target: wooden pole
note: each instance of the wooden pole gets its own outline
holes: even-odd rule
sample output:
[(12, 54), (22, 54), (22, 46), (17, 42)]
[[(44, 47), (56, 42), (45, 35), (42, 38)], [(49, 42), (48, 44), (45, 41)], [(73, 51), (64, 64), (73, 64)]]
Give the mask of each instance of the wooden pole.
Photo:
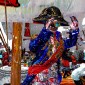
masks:
[(0, 38), (7, 52), (8, 52), (8, 46), (6, 42), (3, 34), (1, 28), (0, 29)]
[(14, 22), (13, 25), (13, 35), (12, 48), (12, 58), (11, 71), (11, 85), (20, 85), (21, 79), (21, 50), (22, 38), (21, 34), (22, 30), (22, 23)]
[(8, 48), (6, 43), (4, 41), (2, 36), (0, 34), (0, 38), (4, 46), (6, 51), (8, 52)]
[(4, 0), (5, 6), (5, 17), (6, 25), (6, 29), (7, 41), (7, 46), (8, 44), (8, 28), (7, 17), (7, 11), (6, 0)]

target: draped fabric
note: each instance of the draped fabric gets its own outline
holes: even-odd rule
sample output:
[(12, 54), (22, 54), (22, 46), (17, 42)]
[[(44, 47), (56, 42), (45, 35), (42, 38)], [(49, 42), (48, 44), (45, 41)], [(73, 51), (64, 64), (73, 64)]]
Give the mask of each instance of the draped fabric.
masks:
[[(28, 70), (28, 73), (29, 77), (28, 75), (27, 79), (25, 79), (22, 85), (26, 85), (25, 84), (27, 80), (28, 78), (29, 79), (28, 82), (29, 83), (35, 78), (31, 76), (36, 75), (44, 70), (49, 68), (51, 66), (56, 62), (58, 61), (56, 60), (60, 59), (58, 58), (62, 56), (62, 53), (64, 49), (63, 42), (62, 38), (59, 38), (60, 36), (59, 32), (56, 32), (56, 38), (57, 36), (56, 43), (56, 47), (57, 47), (56, 51), (53, 52), (55, 53), (49, 53), (53, 51), (48, 50), (51, 48), (47, 45), (46, 44), (45, 50), (42, 51), (42, 50), (45, 45), (48, 40), (49, 42), (50, 37), (53, 33), (50, 31), (46, 29), (45, 30), (45, 26), (41, 31), (37, 38), (30, 42), (30, 50), (35, 53), (36, 53), (35, 61), (32, 66), (30, 66)], [(47, 57), (48, 57), (49, 55), (49, 59), (42, 61), (42, 57), (43, 59)], [(30, 79), (31, 77), (31, 81)]]
[(19, 4), (18, 0), (4, 0), (0, 0), (0, 5), (5, 5), (5, 1), (6, 1), (6, 6), (12, 6), (17, 7), (21, 5)]
[(50, 37), (52, 34), (52, 32), (48, 30), (44, 29), (46, 28), (44, 26), (43, 28), (39, 34), (38, 37), (32, 40), (31, 41), (29, 45), (30, 52), (31, 50), (32, 52), (38, 54), (36, 53), (40, 53), (42, 48), (44, 47), (46, 43), (50, 38)]
[[(70, 34), (69, 39), (63, 40), (61, 36), (61, 33), (58, 31), (56, 31), (56, 39), (54, 42), (53, 40), (51, 37), (52, 36), (53, 36), (53, 33), (50, 31), (46, 29), (45, 30), (45, 26), (41, 31), (37, 38), (31, 41), (29, 46), (30, 50), (36, 54), (35, 60), (33, 64), (35, 65), (30, 66), (28, 70), (28, 74), (26, 75), (29, 75), (26, 80), (28, 79), (28, 83), (29, 83), (35, 78), (31, 76), (34, 76), (40, 73), (44, 70), (47, 69), (51, 66), (56, 62), (58, 62), (58, 59), (61, 57), (64, 50), (74, 46), (76, 45), (78, 35), (79, 31), (79, 29), (71, 31), (68, 33)], [(48, 53), (52, 55), (49, 56), (49, 59), (48, 59), (42, 63), (39, 63), (43, 60), (41, 59), (47, 57)], [(42, 50), (45, 45), (47, 41), (49, 41), (50, 38), (51, 38), (51, 44), (47, 45), (43, 51)], [(52, 48), (55, 46), (56, 46), (56, 51), (53, 51), (52, 53)], [(26, 85), (24, 83), (26, 83), (25, 80), (22, 85)], [(49, 53), (49, 48), (51, 51), (51, 53)], [(53, 44), (55, 43), (55, 45)], [(56, 44), (55, 42), (56, 41)]]
[(52, 63), (53, 65), (56, 61), (57, 63), (58, 58), (62, 56), (62, 53), (64, 49), (63, 50), (63, 45), (61, 40), (60, 43), (60, 44), (55, 53), (54, 52), (50, 59), (45, 62), (44, 64), (40, 65), (40, 64), (29, 67), (28, 72), (28, 74), (33, 75), (35, 75), (41, 72), (46, 69), (48, 69), (51, 65), (52, 67)]

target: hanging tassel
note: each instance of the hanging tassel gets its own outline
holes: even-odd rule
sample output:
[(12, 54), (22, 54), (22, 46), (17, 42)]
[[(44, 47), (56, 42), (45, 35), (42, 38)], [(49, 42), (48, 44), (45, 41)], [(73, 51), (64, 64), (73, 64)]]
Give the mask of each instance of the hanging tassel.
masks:
[(24, 36), (26, 37), (30, 37), (30, 30), (29, 23), (25, 23), (25, 31)]

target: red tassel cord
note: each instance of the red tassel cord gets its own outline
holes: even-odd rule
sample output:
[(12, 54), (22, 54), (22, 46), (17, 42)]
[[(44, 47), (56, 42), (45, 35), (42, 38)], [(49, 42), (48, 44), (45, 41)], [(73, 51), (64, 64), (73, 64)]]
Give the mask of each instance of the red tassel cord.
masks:
[(30, 37), (30, 30), (29, 23), (25, 23), (25, 31), (24, 36), (26, 37)]

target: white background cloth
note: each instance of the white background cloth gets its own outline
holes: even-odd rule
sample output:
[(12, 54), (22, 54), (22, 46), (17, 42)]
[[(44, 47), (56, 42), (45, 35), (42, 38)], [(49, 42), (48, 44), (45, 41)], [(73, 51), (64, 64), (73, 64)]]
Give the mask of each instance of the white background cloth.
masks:
[[(83, 17), (84, 18), (85, 16), (85, 0), (48, 0), (50, 1), (46, 0), (18, 0), (20, 4), (20, 7), (16, 8), (12, 7), (7, 7), (7, 14), (8, 20), (9, 22), (14, 21), (28, 22), (32, 22), (32, 19), (40, 14), (43, 9), (50, 6), (55, 6), (59, 8), (64, 16), (68, 21), (70, 21), (69, 17), (72, 15), (73, 15), (77, 16), (81, 23)], [(4, 6), (0, 6), (0, 21), (5, 21), (5, 13), (4, 9), (5, 10)]]
[(79, 76), (84, 76), (85, 74), (85, 63), (81, 63), (83, 64), (80, 64), (80, 67), (72, 71), (71, 77), (75, 80), (81, 80), (79, 78), (81, 77)]

